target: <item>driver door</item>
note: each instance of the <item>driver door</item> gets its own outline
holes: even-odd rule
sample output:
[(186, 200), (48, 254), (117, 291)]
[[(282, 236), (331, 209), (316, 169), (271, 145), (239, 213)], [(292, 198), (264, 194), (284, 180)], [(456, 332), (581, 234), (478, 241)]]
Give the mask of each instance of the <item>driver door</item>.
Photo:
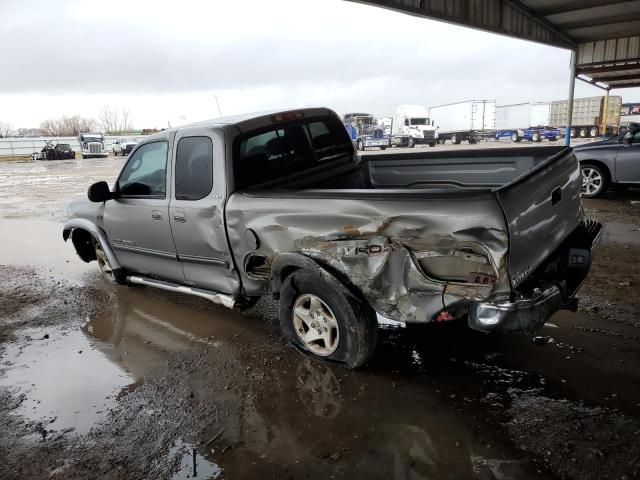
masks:
[(618, 149), (616, 157), (616, 181), (623, 183), (640, 183), (640, 130), (631, 133), (631, 143), (625, 138)]
[(104, 224), (107, 235), (120, 263), (125, 269), (143, 274), (180, 282), (184, 281), (183, 269), (178, 260), (169, 222), (169, 166), (168, 155), (172, 138), (166, 138), (140, 145), (129, 158), (116, 182), (114, 199), (106, 202), (104, 212)]

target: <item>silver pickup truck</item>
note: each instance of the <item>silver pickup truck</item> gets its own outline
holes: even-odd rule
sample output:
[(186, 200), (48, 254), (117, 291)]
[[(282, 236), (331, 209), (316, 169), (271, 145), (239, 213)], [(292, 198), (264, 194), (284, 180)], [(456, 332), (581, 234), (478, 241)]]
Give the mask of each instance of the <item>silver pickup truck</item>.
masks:
[(146, 285), (200, 296), (228, 307), (247, 307), (266, 294), (278, 298), (283, 337), (305, 354), (355, 367), (364, 364), (376, 350), (378, 315), (408, 323), (466, 320), (471, 328), (483, 331), (535, 331), (558, 309), (576, 309), (575, 294), (590, 269), (592, 247), (600, 233), (601, 225), (585, 218), (580, 202), (581, 174), (572, 149), (560, 147), (519, 148), (385, 154), (358, 156), (336, 113), (320, 108), (218, 119), (164, 131), (137, 144), (111, 189), (104, 181), (90, 186), (87, 198), (71, 201), (63, 238), (71, 239), (82, 261), (96, 260), (104, 274), (114, 282)]

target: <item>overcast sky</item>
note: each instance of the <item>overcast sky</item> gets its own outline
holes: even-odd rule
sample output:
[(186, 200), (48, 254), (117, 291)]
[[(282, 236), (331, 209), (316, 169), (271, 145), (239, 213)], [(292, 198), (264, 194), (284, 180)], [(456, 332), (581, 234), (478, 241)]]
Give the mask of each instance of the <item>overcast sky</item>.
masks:
[[(185, 0), (166, 2), (155, 0), (63, 0), (0, 0), (0, 66), (0, 121), (13, 123), (15, 127), (37, 126), (44, 119), (76, 114), (95, 118), (103, 105), (130, 110), (136, 128), (157, 127), (219, 116), (215, 96), (224, 115), (268, 109), (318, 105), (328, 106), (342, 113), (357, 110), (389, 115), (400, 102), (428, 106), (475, 98), (496, 99), (499, 104), (554, 100), (567, 98), (570, 52), (340, 0), (255, 0), (227, 1)], [(601, 95), (601, 90), (577, 81), (576, 96)], [(640, 102), (640, 89), (618, 90), (625, 102)]]

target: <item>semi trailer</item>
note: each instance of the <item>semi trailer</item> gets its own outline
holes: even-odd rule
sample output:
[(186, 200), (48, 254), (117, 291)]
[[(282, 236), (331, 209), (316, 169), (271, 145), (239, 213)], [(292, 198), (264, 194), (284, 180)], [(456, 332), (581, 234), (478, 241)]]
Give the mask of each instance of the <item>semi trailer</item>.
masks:
[(357, 150), (362, 151), (368, 148), (376, 147), (385, 150), (390, 144), (390, 139), (389, 134), (374, 115), (367, 113), (346, 113), (343, 118), (343, 122), (348, 133), (353, 143)]
[[(622, 97), (618, 96), (595, 96), (595, 97), (574, 98), (572, 121), (570, 132), (571, 137), (592, 138), (606, 133), (617, 134), (620, 126), (620, 117)], [(550, 108), (550, 126), (563, 129), (568, 125), (568, 100), (551, 101)]]
[(438, 137), (439, 141), (443, 143), (448, 140), (455, 144), (459, 144), (463, 141), (467, 141), (471, 144), (475, 144), (478, 140), (491, 138), (495, 131), (496, 113), (495, 100), (470, 100), (455, 103), (431, 107), (429, 111), (430, 117), (436, 119)]
[(495, 140), (509, 139), (513, 142), (519, 142), (523, 140), (527, 140), (533, 142), (540, 142), (545, 139), (551, 141), (555, 141), (561, 137), (562, 133), (560, 129), (549, 127), (550, 117), (550, 104), (547, 102), (533, 102), (509, 105), (496, 106), (496, 125)]

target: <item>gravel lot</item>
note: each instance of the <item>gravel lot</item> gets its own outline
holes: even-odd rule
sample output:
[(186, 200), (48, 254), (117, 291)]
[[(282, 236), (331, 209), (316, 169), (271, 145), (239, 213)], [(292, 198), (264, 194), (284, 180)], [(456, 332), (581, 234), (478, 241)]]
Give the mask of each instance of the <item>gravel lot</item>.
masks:
[[(203, 300), (150, 289), (113, 286), (102, 279), (95, 264), (83, 264), (61, 237), (66, 203), (97, 180), (113, 181), (124, 160), (118, 158), (0, 164), (0, 472), (1, 479), (134, 478), (224, 478), (557, 479), (631, 479), (640, 477), (640, 191), (613, 192), (603, 199), (584, 201), (587, 212), (607, 225), (577, 313), (560, 312), (534, 337), (523, 335), (482, 335), (454, 325), (433, 325), (409, 336), (402, 325), (384, 325), (377, 355), (366, 369), (350, 371), (305, 360), (281, 341), (274, 302), (264, 299), (245, 315), (223, 309)], [(490, 142), (474, 148), (503, 148), (510, 143)], [(471, 148), (446, 145), (435, 149)]]

